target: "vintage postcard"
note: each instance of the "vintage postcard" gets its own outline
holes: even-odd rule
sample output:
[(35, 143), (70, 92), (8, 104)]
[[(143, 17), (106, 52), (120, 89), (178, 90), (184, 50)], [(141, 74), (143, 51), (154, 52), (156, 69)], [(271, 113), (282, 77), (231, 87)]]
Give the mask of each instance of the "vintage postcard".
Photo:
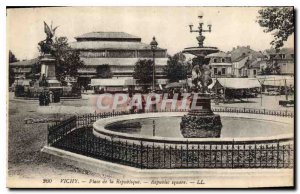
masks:
[(7, 188), (251, 188), (294, 187), (295, 152), (294, 147), (295, 62), (294, 41), (295, 22), (294, 7), (276, 7), (17, 7), (7, 7), (7, 68), (8, 72), (7, 101), (8, 120), (7, 139)]

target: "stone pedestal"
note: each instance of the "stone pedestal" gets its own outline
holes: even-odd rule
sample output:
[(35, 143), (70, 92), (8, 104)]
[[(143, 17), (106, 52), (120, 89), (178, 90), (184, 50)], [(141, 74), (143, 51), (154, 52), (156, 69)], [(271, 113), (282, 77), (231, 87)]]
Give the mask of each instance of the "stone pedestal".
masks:
[(180, 125), (181, 132), (184, 138), (216, 138), (220, 137), (221, 133), (222, 124), (221, 121), (220, 116), (213, 113), (211, 109), (211, 99), (208, 95), (204, 94), (198, 94), (193, 96), (193, 98), (197, 98), (196, 101), (195, 107), (192, 106), (191, 109), (188, 114), (183, 116)]
[(41, 60), (41, 80), (44, 74), (49, 86), (50, 87), (57, 87), (61, 86), (61, 83), (57, 80), (55, 70), (56, 60), (49, 54), (45, 54)]

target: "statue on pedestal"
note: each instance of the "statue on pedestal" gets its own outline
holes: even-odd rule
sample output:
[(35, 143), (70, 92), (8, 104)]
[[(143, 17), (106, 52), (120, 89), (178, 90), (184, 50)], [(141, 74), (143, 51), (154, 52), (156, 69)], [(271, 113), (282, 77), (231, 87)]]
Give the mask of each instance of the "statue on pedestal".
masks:
[(52, 25), (49, 27), (45, 21), (44, 23), (44, 31), (46, 35), (46, 39), (39, 42), (38, 44), (40, 48), (40, 51), (42, 55), (40, 62), (41, 62), (41, 76), (40, 80), (47, 80), (48, 84), (48, 87), (60, 87), (61, 83), (57, 80), (55, 68), (56, 68), (56, 60), (54, 56), (54, 54), (56, 50), (54, 46), (53, 38), (55, 34), (55, 32), (58, 27), (53, 28)]
[(58, 27), (58, 26), (54, 28), (52, 28), (52, 23), (50, 28), (49, 26), (48, 26), (46, 22), (44, 22), (44, 31), (46, 34), (46, 39), (42, 41), (41, 41), (37, 44), (40, 46), (40, 50), (42, 54), (53, 54), (53, 51), (55, 51), (55, 48), (53, 46), (53, 38), (55, 34), (55, 32)]

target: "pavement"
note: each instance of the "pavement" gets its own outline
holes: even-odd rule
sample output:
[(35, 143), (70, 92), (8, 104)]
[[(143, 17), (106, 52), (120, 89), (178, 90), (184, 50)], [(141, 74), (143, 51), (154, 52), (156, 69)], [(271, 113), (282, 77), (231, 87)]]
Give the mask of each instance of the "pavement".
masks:
[[(104, 171), (102, 172), (94, 172), (90, 170), (84, 170), (70, 164), (55, 161), (50, 157), (45, 155), (40, 151), (47, 143), (47, 124), (40, 123), (34, 124), (25, 124), (23, 119), (30, 118), (58, 118), (74, 114), (78, 114), (93, 113), (97, 111), (96, 104), (98, 95), (92, 94), (83, 94), (82, 99), (74, 100), (63, 100), (59, 103), (46, 107), (41, 107), (38, 105), (38, 101), (32, 101), (17, 99), (13, 99), (13, 93), (9, 93), (9, 113), (8, 145), (8, 177), (13, 181), (19, 181), (19, 178), (29, 181), (33, 179), (42, 182), (42, 178), (69, 177), (80, 176), (86, 178), (93, 178), (98, 177), (100, 178), (112, 176), (111, 174)], [(212, 106), (247, 107), (252, 108), (263, 108), (275, 110), (288, 110), (293, 111), (295, 107), (282, 107), (278, 105), (278, 101), (285, 98), (284, 96), (263, 96), (262, 101), (262, 106), (260, 103), (261, 98), (251, 99), (250, 98), (248, 103), (239, 103), (225, 104), (221, 103), (218, 105), (212, 104)], [(112, 111), (109, 109), (105, 111)]]

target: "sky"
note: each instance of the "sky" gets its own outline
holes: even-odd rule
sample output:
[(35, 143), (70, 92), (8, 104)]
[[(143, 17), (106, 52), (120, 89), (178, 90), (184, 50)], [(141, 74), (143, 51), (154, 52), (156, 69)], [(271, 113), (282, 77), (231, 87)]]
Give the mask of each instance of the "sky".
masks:
[[(209, 21), (212, 25), (212, 33), (205, 33), (206, 38), (204, 44), (206, 46), (214, 46), (226, 52), (237, 46), (250, 46), (253, 50), (261, 51), (270, 48), (270, 43), (274, 36), (270, 33), (264, 33), (263, 30), (256, 21), (260, 7), (63, 7), (59, 8), (33, 8), (11, 9), (7, 10), (7, 49), (11, 50), (19, 60), (31, 59), (39, 55), (37, 47), (38, 42), (45, 39), (43, 20), (50, 25), (53, 21), (53, 26), (59, 26), (56, 32), (56, 36), (66, 36), (70, 42), (75, 41), (74, 37), (85, 33), (99, 31), (122, 31), (142, 38), (142, 42), (146, 43), (150, 43), (154, 35), (160, 47), (167, 49), (168, 53), (172, 55), (183, 50), (185, 47), (197, 46), (196, 33), (190, 33), (188, 25), (193, 23), (194, 27), (198, 26), (199, 20), (198, 16), (201, 11), (204, 15), (203, 19), (205, 29)], [(285, 47), (293, 47), (294, 39), (292, 35), (285, 44)]]

